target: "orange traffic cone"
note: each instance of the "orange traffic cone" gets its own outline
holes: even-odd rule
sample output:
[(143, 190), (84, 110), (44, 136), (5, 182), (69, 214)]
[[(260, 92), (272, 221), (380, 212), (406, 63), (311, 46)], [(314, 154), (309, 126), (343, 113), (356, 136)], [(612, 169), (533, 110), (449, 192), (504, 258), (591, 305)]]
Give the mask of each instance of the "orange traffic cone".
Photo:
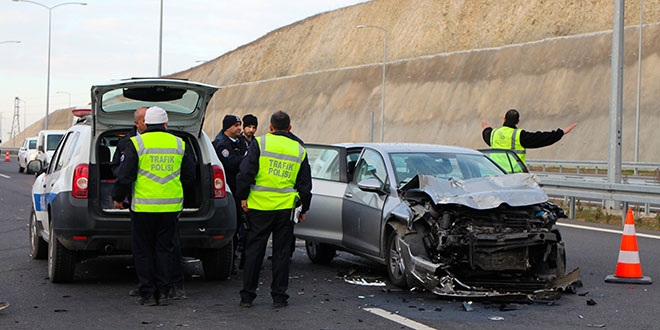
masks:
[(648, 284), (652, 284), (652, 278), (642, 275), (642, 273), (634, 224), (634, 218), (632, 208), (629, 208), (626, 217), (617, 265), (615, 274), (606, 276), (605, 282), (616, 283)]
[(6, 150), (5, 158), (5, 162), (9, 162), (10, 160), (10, 155), (9, 150)]

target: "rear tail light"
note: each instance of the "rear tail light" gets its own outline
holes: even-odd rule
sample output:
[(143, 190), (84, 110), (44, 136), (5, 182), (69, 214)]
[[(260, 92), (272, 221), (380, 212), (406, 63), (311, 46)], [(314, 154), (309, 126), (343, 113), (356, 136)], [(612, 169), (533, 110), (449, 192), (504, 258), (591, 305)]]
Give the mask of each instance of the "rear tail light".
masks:
[(212, 170), (213, 168), (213, 190), (214, 194), (213, 199), (221, 199), (226, 197), (225, 180), (225, 175), (224, 171), (221, 167), (217, 165), (213, 165)]
[(88, 198), (88, 164), (80, 164), (75, 168), (74, 173), (72, 185), (72, 196), (75, 198), (84, 199)]

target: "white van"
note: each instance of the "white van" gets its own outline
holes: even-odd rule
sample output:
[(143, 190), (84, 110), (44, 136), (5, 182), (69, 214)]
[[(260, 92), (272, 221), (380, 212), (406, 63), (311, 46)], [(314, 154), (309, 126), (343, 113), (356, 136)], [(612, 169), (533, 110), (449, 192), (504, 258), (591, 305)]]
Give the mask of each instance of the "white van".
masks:
[[(27, 137), (24, 141), (18, 152), (18, 156), (19, 172), (22, 174), (25, 170), (29, 161), (36, 159), (37, 155), (37, 137)], [(27, 174), (30, 174), (29, 170)]]
[(39, 132), (37, 142), (37, 159), (41, 160), (43, 164), (48, 164), (53, 155), (54, 150), (56, 149), (62, 137), (66, 132), (66, 130), (43, 130)]

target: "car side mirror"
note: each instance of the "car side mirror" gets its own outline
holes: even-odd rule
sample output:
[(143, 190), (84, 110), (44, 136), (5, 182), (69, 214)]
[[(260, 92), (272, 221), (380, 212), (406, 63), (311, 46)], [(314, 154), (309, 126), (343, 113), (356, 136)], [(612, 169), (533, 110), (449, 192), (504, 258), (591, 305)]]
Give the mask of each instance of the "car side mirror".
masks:
[(44, 172), (44, 168), (42, 162), (43, 161), (36, 159), (38, 160), (32, 160), (27, 164), (27, 168), (30, 172), (35, 173), (35, 176), (37, 176)]
[(380, 194), (386, 194), (386, 193), (383, 189), (382, 183), (377, 179), (375, 178), (371, 178), (360, 181), (357, 185), (359, 189), (368, 192), (374, 192)]
[(43, 146), (41, 145), (40, 144), (37, 148), (38, 151), (43, 152), (44, 150)]

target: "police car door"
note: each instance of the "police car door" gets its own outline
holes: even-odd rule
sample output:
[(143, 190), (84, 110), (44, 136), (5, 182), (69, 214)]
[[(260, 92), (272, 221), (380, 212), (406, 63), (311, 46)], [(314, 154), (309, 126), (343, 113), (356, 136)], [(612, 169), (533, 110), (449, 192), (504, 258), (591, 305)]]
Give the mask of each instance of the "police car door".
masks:
[(61, 168), (60, 164), (63, 159), (62, 152), (64, 146), (69, 144), (74, 140), (73, 136), (77, 137), (77, 132), (68, 132), (62, 138), (54, 152), (50, 162), (46, 170), (36, 178), (32, 188), (33, 202), (36, 219), (41, 222), (45, 233), (49, 233), (50, 227), (50, 222), (48, 216), (48, 207), (58, 194), (71, 194), (71, 188), (65, 189), (61, 186), (62, 179), (60, 179), (64, 172), (60, 170)]

